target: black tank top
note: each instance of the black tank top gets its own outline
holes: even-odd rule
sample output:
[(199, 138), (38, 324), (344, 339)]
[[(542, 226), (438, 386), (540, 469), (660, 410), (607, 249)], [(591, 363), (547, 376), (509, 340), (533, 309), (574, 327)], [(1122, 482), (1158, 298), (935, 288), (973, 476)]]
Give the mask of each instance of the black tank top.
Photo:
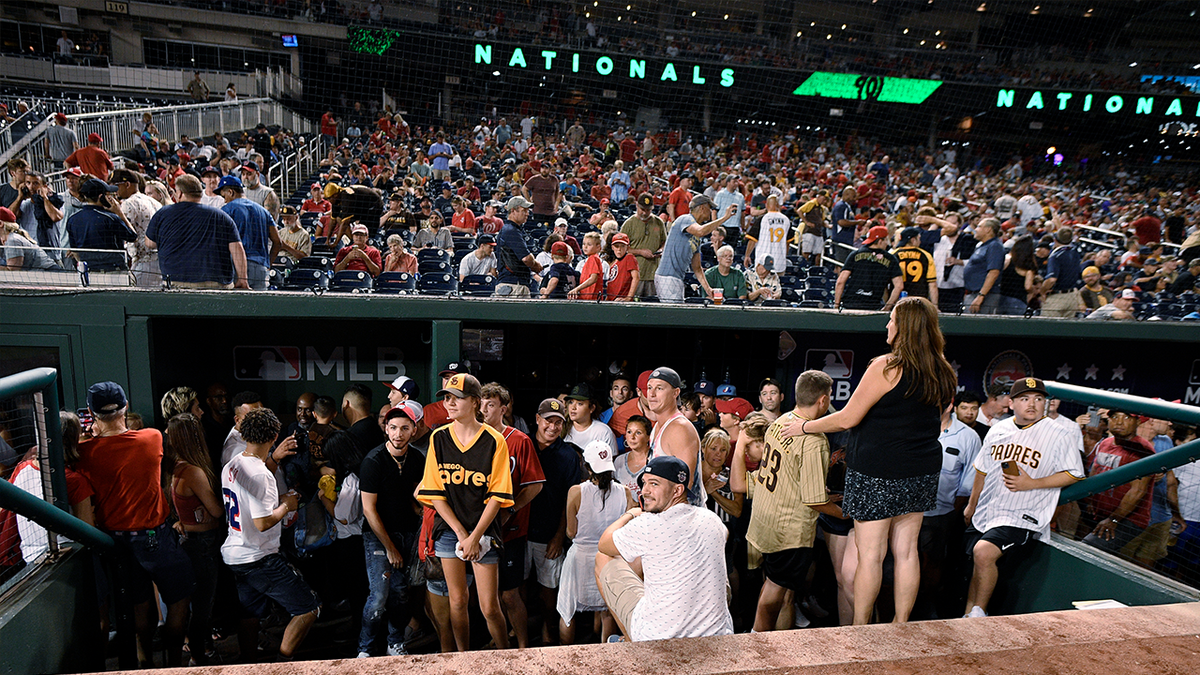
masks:
[(1018, 299), (1022, 302), (1026, 302), (1028, 295), (1025, 289), (1025, 276), (1017, 270), (1014, 265), (1011, 264), (1002, 269), (999, 282), (1001, 295)]
[(904, 372), (896, 385), (868, 410), (860, 423), (850, 431), (846, 462), (848, 468), (865, 475), (887, 479), (900, 479), (939, 473), (942, 463), (942, 451), (938, 439), (940, 432), (940, 411), (938, 407), (921, 402), (923, 388), (919, 385), (911, 396), (905, 397), (912, 380), (908, 372)]

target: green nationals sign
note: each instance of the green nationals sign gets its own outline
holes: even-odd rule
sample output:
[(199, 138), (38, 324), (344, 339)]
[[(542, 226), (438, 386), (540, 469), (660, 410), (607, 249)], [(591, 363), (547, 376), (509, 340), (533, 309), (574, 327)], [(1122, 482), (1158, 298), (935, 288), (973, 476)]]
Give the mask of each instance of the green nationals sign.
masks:
[(1200, 119), (1200, 98), (1157, 94), (1117, 94), (1106, 92), (1079, 92), (1005, 89), (996, 90), (994, 107), (1018, 110), (1039, 110), (1059, 112), (1090, 113), (1100, 115), (1142, 115), (1184, 119)]
[(877, 101), (888, 103), (921, 104), (944, 83), (938, 80), (891, 77), (846, 73), (814, 72), (792, 92), (792, 95), (842, 99)]
[(734, 68), (721, 68), (711, 65), (689, 65), (622, 55), (609, 55), (597, 52), (577, 52), (539, 47), (527, 47), (474, 43), (473, 48), (473, 63), (478, 66), (501, 67), (525, 70), (580, 73), (661, 83), (665, 82), (696, 86), (709, 86), (732, 87), (736, 81)]

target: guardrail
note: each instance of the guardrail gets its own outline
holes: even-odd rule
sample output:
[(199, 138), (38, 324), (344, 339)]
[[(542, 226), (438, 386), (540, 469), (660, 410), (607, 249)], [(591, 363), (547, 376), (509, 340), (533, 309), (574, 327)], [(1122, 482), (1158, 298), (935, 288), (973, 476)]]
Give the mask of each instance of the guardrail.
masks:
[[(1174, 448), (1138, 460), (1088, 478), (1062, 489), (1059, 502), (1063, 504), (1083, 499), (1139, 478), (1164, 472), (1200, 459), (1200, 440), (1185, 443)], [(1045, 385), (1050, 396), (1080, 403), (1193, 425), (1200, 425), (1200, 408), (1164, 401), (1047, 381)]]
[[(133, 143), (123, 144), (120, 139), (134, 136), (144, 113), (150, 113), (162, 139), (177, 139), (182, 134), (197, 138), (207, 136), (217, 131), (225, 132), (252, 128), (258, 124), (279, 125), (300, 133), (313, 133), (314, 124), (306, 118), (287, 109), (279, 102), (269, 98), (256, 98), (237, 101), (141, 108), (73, 115), (68, 115), (68, 126), (75, 131), (82, 144), (90, 133), (96, 133), (105, 139), (105, 145), (110, 148), (130, 147)], [(36, 170), (49, 171), (52, 165), (44, 146), (45, 133), (52, 120), (48, 115), (41, 123), (0, 155), (0, 179), (7, 179), (7, 170), (2, 166), (12, 157), (23, 156)]]
[(279, 162), (272, 165), (267, 172), (267, 184), (276, 191), (282, 205), (290, 196), (315, 169), (320, 162), (321, 140), (319, 135), (315, 134), (296, 148), (295, 152), (282, 158)]
[[(110, 536), (70, 514), (69, 509), (61, 430), (59, 418), (58, 373), (54, 368), (38, 368), (0, 378), (0, 400), (9, 400), (24, 396), (31, 396), (32, 436), (40, 474), (41, 498), (5, 480), (0, 480), (0, 507), (27, 518), (46, 529), (47, 555), (39, 559), (44, 562), (54, 560), (59, 552), (58, 534), (66, 535), (76, 541), (105, 549), (115, 544)], [(0, 590), (8, 587), (21, 578), (20, 574), (5, 581)], [(0, 546), (10, 547), (15, 541), (0, 541)]]

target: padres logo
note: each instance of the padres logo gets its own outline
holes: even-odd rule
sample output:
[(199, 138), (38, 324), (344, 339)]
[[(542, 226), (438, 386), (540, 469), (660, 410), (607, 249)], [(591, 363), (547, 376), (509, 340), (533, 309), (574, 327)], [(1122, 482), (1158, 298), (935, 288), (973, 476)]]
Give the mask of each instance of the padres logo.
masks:
[(1031, 388), (1036, 388), (1036, 380), (1033, 378), (1026, 378), (1025, 383), (1026, 387)]

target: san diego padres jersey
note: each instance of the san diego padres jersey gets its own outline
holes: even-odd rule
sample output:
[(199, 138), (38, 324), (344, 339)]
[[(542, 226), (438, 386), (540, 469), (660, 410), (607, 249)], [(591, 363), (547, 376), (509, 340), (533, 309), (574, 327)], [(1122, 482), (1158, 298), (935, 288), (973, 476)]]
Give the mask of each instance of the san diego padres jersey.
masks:
[(819, 433), (789, 438), (783, 438), (783, 430), (788, 423), (800, 418), (792, 411), (780, 417), (767, 429), (762, 460), (756, 472), (749, 473), (748, 480), (756, 483), (753, 493), (754, 502), (746, 539), (761, 551), (767, 553), (812, 546), (815, 538), (818, 512), (809, 507), (829, 501), (825, 483), (830, 457), (830, 448), (825, 435)]
[(1001, 462), (1014, 461), (1032, 478), (1039, 479), (1065, 471), (1078, 481), (1086, 476), (1073, 434), (1045, 416), (1030, 425), (1018, 428), (1013, 418), (1002, 420), (991, 427), (976, 458), (975, 469), (986, 476), (972, 524), (981, 533), (998, 526), (1011, 526), (1035, 531), (1039, 539), (1046, 536), (1059, 498), (1059, 489), (1040, 489), (1012, 492), (1004, 486)]

